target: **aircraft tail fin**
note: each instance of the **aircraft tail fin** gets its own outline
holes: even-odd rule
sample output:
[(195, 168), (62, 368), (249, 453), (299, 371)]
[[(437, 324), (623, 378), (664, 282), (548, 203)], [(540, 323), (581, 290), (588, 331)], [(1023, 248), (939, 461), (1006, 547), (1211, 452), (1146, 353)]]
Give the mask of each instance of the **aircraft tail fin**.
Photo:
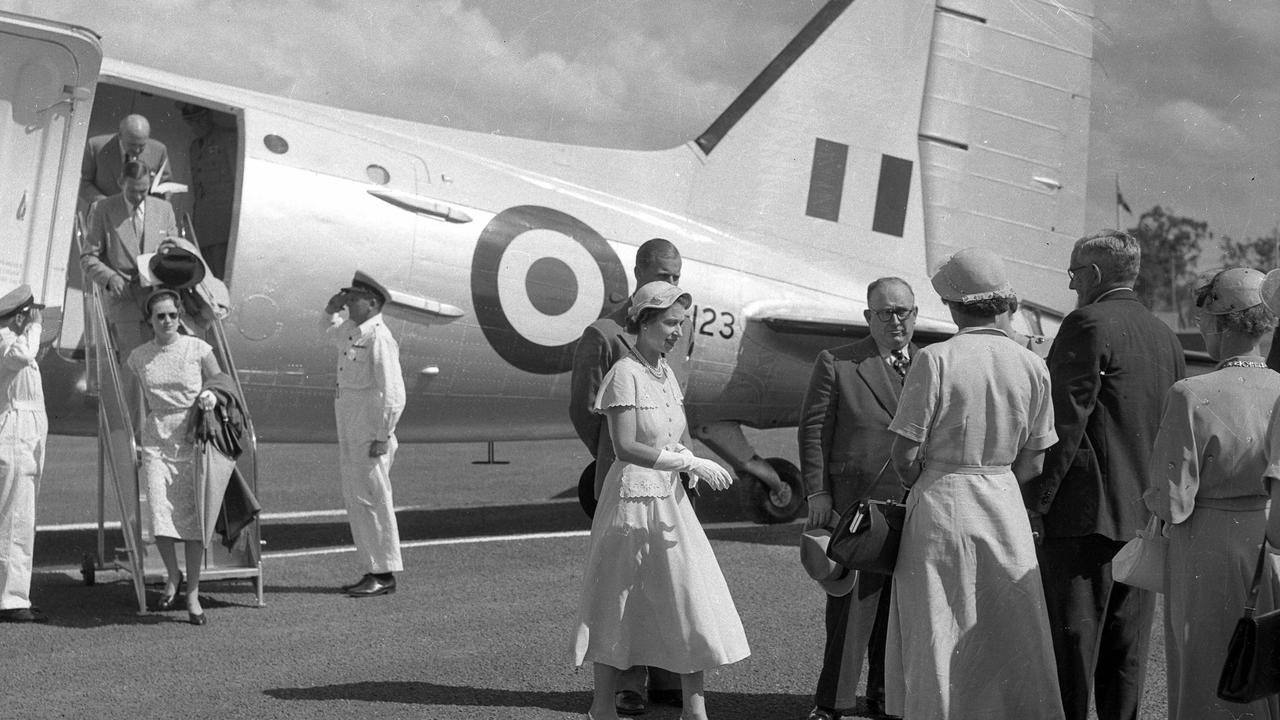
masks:
[(1070, 308), (1072, 298), (1060, 276), (1073, 239), (1083, 233), (1092, 41), (1091, 0), (830, 0), (715, 122), (692, 143), (705, 163), (690, 198), (691, 212), (738, 227), (746, 238), (783, 238), (817, 275), (849, 276), (851, 258), (857, 262), (862, 282), (879, 275), (899, 275), (918, 282), (959, 247), (984, 245), (1009, 259), (1022, 295), (1047, 308)]

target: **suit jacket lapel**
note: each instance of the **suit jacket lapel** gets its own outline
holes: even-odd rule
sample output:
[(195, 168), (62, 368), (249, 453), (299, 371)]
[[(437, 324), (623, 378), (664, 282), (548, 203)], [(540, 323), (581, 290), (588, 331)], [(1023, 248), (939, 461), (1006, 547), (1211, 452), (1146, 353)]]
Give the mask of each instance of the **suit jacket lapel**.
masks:
[(901, 391), (901, 385), (891, 374), (892, 370), (878, 353), (857, 364), (857, 374), (867, 385), (880, 405), (891, 415), (895, 412), (897, 404)]
[(119, 202), (115, 203), (111, 209), (111, 217), (113, 226), (117, 228), (117, 234), (120, 240), (123, 254), (129, 259), (131, 265), (136, 267), (136, 258), (139, 253), (139, 239), (133, 229), (133, 224), (128, 203), (124, 200), (123, 195), (119, 195)]

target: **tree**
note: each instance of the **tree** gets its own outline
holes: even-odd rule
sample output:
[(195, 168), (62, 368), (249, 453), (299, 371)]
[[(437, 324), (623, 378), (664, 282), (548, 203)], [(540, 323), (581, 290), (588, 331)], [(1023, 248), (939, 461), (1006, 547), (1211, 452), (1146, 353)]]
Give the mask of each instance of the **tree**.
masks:
[(1186, 305), (1187, 291), (1195, 277), (1195, 266), (1200, 254), (1202, 241), (1213, 238), (1206, 222), (1173, 215), (1157, 205), (1140, 217), (1136, 226), (1127, 231), (1141, 243), (1142, 258), (1139, 276), (1134, 289), (1144, 303), (1154, 310), (1169, 310), (1181, 314)]
[(1280, 227), (1274, 228), (1269, 235), (1240, 241), (1224, 236), (1221, 241), (1224, 265), (1249, 267), (1264, 271), (1280, 267)]

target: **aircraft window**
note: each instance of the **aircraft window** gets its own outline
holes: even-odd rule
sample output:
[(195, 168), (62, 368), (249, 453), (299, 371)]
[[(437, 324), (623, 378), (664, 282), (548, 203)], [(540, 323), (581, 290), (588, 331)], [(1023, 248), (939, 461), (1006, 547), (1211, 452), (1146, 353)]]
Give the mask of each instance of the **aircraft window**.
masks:
[(276, 154), (283, 154), (287, 152), (289, 148), (287, 141), (283, 137), (273, 134), (269, 134), (264, 137), (264, 143), (268, 150)]
[(366, 169), (367, 177), (373, 182), (380, 185), (385, 185), (389, 183), (390, 179), (390, 175), (386, 168), (376, 164), (371, 164)]

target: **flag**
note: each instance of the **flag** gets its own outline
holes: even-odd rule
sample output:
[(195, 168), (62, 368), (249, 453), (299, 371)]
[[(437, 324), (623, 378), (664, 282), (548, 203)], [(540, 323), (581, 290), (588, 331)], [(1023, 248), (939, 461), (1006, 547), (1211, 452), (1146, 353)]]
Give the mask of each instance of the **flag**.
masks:
[(1133, 212), (1121, 193), (1118, 183), (1118, 176), (1115, 183), (1116, 193), (1116, 205), (1130, 215), (1133, 215)]

